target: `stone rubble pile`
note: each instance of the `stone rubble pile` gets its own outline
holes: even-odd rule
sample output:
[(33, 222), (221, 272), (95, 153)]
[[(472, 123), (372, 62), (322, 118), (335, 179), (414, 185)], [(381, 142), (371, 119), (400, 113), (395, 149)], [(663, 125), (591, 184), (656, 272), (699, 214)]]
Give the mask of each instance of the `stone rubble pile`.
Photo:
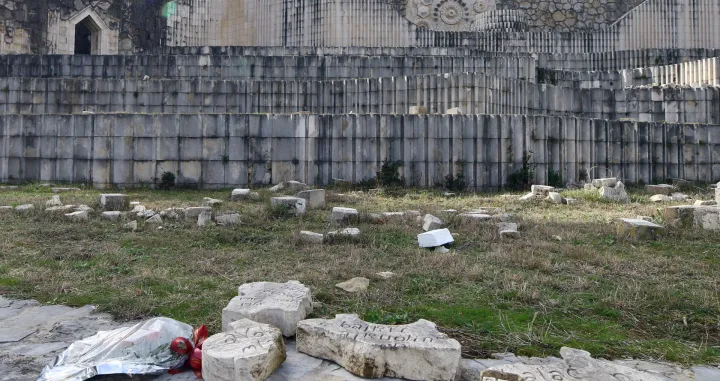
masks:
[(594, 179), (591, 183), (585, 184), (584, 188), (588, 191), (598, 191), (600, 198), (620, 203), (625, 203), (629, 202), (629, 197), (626, 191), (623, 183), (616, 178), (603, 178), (599, 179)]

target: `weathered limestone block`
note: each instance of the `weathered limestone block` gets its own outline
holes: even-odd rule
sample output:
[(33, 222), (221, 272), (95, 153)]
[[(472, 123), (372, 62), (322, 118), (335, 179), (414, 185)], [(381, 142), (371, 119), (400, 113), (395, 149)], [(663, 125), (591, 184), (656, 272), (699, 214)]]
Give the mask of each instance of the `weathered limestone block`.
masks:
[(65, 213), (66, 212), (73, 211), (77, 207), (74, 205), (65, 205), (61, 206), (56, 206), (45, 209), (46, 212), (61, 212)]
[(537, 195), (536, 194), (531, 192), (520, 197), (519, 200), (520, 201), (529, 201), (535, 199), (536, 199)]
[(452, 235), (447, 228), (443, 229), (434, 230), (424, 233), (418, 234), (418, 242), (420, 247), (426, 248), (430, 248), (444, 245), (450, 243), (454, 242)]
[(251, 200), (257, 200), (260, 198), (259, 193), (255, 192), (253, 192), (249, 189), (234, 189), (231, 194), (230, 200), (233, 201), (240, 201), (248, 199)]
[(703, 206), (685, 205), (683, 206), (676, 206), (665, 208), (663, 212), (663, 218), (671, 226), (689, 227), (691, 226), (711, 230), (715, 230), (715, 220), (720, 212), (720, 208), (713, 206)]
[(593, 179), (591, 183), (594, 188), (598, 188), (607, 187), (615, 188), (616, 186), (619, 182), (617, 178), (601, 178), (597, 179)]
[(545, 185), (531, 185), (531, 193), (534, 195), (539, 195), (544, 197), (548, 197), (549, 193), (554, 191), (555, 189), (554, 187)]
[(272, 326), (245, 319), (241, 319), (229, 325), (227, 331), (211, 336), (204, 342), (203, 347), (202, 375), (204, 380), (213, 381), (261, 381), (267, 379), (286, 360), (286, 355), (284, 341), (280, 330)]
[(706, 207), (702, 208), (697, 208), (694, 213), (694, 222), (695, 226), (701, 228), (705, 230), (709, 230), (716, 231), (720, 230), (720, 208), (714, 207)]
[(215, 218), (215, 222), (219, 225), (236, 225), (240, 223), (240, 215), (237, 213), (227, 213), (225, 214), (217, 215)]
[(336, 287), (350, 293), (354, 293), (366, 291), (369, 286), (369, 279), (362, 277), (356, 277), (347, 281), (336, 284)]
[(210, 211), (203, 211), (198, 215), (197, 226), (201, 227), (206, 226), (212, 223), (212, 212)]
[(124, 226), (125, 229), (134, 232), (138, 231), (138, 225), (137, 221), (131, 221), (127, 223)]
[(352, 223), (357, 221), (359, 217), (359, 213), (356, 209), (341, 207), (333, 207), (330, 218), (331, 223), (339, 225), (348, 225)]
[(325, 208), (326, 203), (325, 198), (325, 189), (314, 189), (312, 190), (308, 190), (302, 191), (297, 194), (297, 197), (304, 198), (307, 202), (307, 207), (311, 209)]
[(147, 219), (145, 223), (157, 225), (162, 225), (163, 223), (162, 217), (158, 214), (154, 214), (154, 215)]
[(444, 226), (444, 221), (439, 218), (430, 214), (426, 214), (423, 219), (423, 230), (427, 232), (428, 231), (440, 229)]
[(588, 352), (571, 348), (563, 347), (560, 352), (563, 360), (548, 364), (536, 365), (529, 365), (522, 363), (513, 363), (494, 366), (482, 371), (482, 380), (507, 381), (530, 380), (566, 380), (568, 375), (573, 380), (594, 381), (619, 380), (632, 381), (661, 381), (665, 379), (646, 372), (637, 370), (605, 360), (593, 359)]
[(310, 289), (296, 281), (290, 281), (285, 283), (259, 282), (245, 284), (239, 287), (238, 296), (232, 299), (222, 312), (222, 324), (223, 330), (227, 331), (230, 323), (244, 318), (278, 327), (286, 337), (294, 336), (298, 322), (306, 318), (308, 314), (312, 312), (312, 301)]
[(208, 197), (204, 197), (203, 200), (203, 204), (209, 206), (217, 206), (222, 204), (223, 202), (222, 200), (210, 198)]
[(117, 220), (121, 218), (123, 213), (119, 211), (106, 211), (101, 214), (101, 217), (108, 220), (113, 220), (111, 221)]
[(32, 204), (25, 204), (23, 205), (19, 205), (15, 207), (15, 210), (18, 212), (26, 212), (34, 209), (34, 205)]
[(319, 233), (316, 233), (308, 231), (301, 231), (298, 236), (300, 241), (309, 244), (322, 244), (324, 241), (324, 235)]
[(645, 191), (650, 194), (655, 195), (664, 195), (668, 196), (674, 192), (675, 192), (677, 188), (675, 186), (667, 184), (659, 184), (655, 185), (645, 185)]
[(212, 212), (212, 208), (210, 207), (204, 206), (206, 207), (189, 207), (184, 210), (185, 218), (189, 220), (197, 220), (201, 213), (206, 212)]
[(124, 211), (129, 209), (129, 196), (122, 194), (101, 194), (99, 197), (99, 201), (101, 209), (108, 211)]
[(518, 227), (518, 223), (502, 222), (498, 224), (499, 232), (501, 239), (509, 239), (518, 238), (519, 236)]
[(617, 220), (616, 224), (617, 234), (620, 237), (634, 241), (649, 240), (655, 240), (660, 235), (664, 234), (665, 230), (663, 226), (641, 219), (634, 219), (622, 218)]
[(549, 192), (547, 198), (547, 200), (553, 203), (558, 204), (563, 204), (563, 196), (556, 192)]
[(180, 219), (182, 215), (183, 217), (185, 214), (185, 209), (181, 208), (168, 208), (158, 213), (162, 218), (171, 219)]
[(672, 201), (671, 197), (661, 194), (657, 194), (650, 197), (650, 201), (653, 202), (657, 203), (666, 202)]
[(69, 219), (75, 221), (87, 221), (89, 217), (87, 212), (85, 211), (78, 211), (73, 213), (65, 214), (65, 216)]
[(53, 195), (51, 199), (51, 200), (46, 201), (46, 207), (52, 207), (63, 206), (63, 204), (60, 199), (60, 196), (58, 195)]
[[(625, 186), (621, 181), (617, 181), (614, 187), (610, 186), (602, 186), (599, 192), (601, 198), (607, 199), (616, 202), (625, 203), (629, 201), (629, 198), (625, 190)], [(598, 179), (601, 180), (608, 180), (606, 179)], [(598, 181), (597, 179), (593, 182)]]
[(285, 208), (289, 211), (297, 216), (304, 215), (306, 212), (307, 202), (305, 199), (297, 197), (291, 197), (275, 197), (271, 198), (271, 206), (279, 208)]
[(347, 228), (339, 230), (333, 231), (332, 231), (327, 234), (329, 238), (356, 238), (360, 236), (361, 232), (358, 228)]
[(297, 337), (297, 351), (313, 356), (333, 361), (352, 373), (365, 378), (395, 377), (411, 380), (446, 381), (454, 380), (459, 371), (461, 356), (461, 346), (457, 341), (438, 331), (434, 323), (426, 320), (420, 320), (411, 324), (394, 326), (366, 323), (355, 315), (341, 314), (332, 319), (312, 319), (303, 321), (298, 324)]

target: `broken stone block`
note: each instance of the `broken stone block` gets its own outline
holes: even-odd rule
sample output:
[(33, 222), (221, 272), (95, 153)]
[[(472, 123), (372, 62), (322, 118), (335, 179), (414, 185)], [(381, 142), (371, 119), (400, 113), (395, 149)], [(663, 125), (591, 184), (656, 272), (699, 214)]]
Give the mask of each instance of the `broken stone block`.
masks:
[(336, 287), (350, 293), (354, 293), (366, 291), (369, 286), (369, 279), (362, 277), (356, 277), (347, 281), (336, 284)]
[(613, 177), (614, 178), (603, 178), (592, 180), (591, 185), (595, 188), (599, 188), (606, 187), (615, 188), (618, 183), (618, 179)]
[(297, 197), (304, 198), (307, 202), (307, 207), (311, 209), (325, 208), (326, 204), (325, 197), (325, 189), (314, 189), (302, 191), (297, 194)]
[(297, 324), (312, 312), (312, 299), (310, 289), (296, 281), (289, 281), (285, 283), (259, 282), (243, 284), (238, 290), (238, 296), (234, 297), (222, 311), (222, 326), (224, 331), (228, 331), (230, 324), (238, 320), (246, 318), (257, 322), (269, 324), (280, 329), (283, 335), (290, 337), (295, 335)]
[(430, 214), (426, 214), (423, 219), (423, 230), (427, 232), (428, 231), (440, 229), (444, 226), (444, 222), (439, 218)]
[(650, 197), (650, 201), (655, 203), (666, 202), (672, 201), (671, 197), (661, 194), (657, 194)]
[(505, 239), (518, 238), (519, 236), (518, 227), (518, 223), (502, 222), (498, 224), (499, 232), (501, 239)]
[(382, 215), (384, 221), (404, 222), (406, 216), (405, 212), (383, 212)]
[(127, 230), (131, 230), (132, 232), (136, 232), (138, 229), (138, 225), (137, 221), (130, 221), (130, 222), (125, 224), (124, 227)]
[(63, 204), (60, 199), (60, 196), (58, 195), (53, 195), (51, 199), (51, 200), (46, 201), (46, 207), (52, 207), (63, 206)]
[(358, 228), (346, 228), (344, 229), (328, 232), (328, 237), (333, 238), (355, 238), (360, 236), (361, 232)]
[(215, 222), (219, 225), (225, 225), (223, 226), (232, 225), (236, 225), (240, 223), (240, 215), (237, 213), (226, 213), (228, 214), (223, 214), (215, 216)]
[(76, 206), (74, 205), (62, 205), (64, 206), (59, 206), (51, 207), (44, 210), (47, 212), (60, 212), (67, 213), (65, 212), (75, 211)]
[[(609, 186), (605, 186), (601, 187), (599, 193), (601, 198), (607, 199), (615, 202), (624, 203), (628, 202), (629, 198), (625, 190), (624, 184), (620, 181), (617, 181), (614, 187)], [(600, 180), (608, 180), (606, 179), (597, 179)]]
[(267, 324), (263, 324), (246, 319), (241, 319), (228, 326), (229, 330), (212, 336), (204, 341), (202, 349), (202, 378), (209, 381), (261, 381), (267, 379), (273, 372), (279, 368), (286, 358), (284, 341), (280, 330)]
[(203, 207), (189, 207), (184, 210), (185, 218), (189, 220), (197, 220), (200, 214), (204, 212), (212, 212), (212, 208), (205, 206)]
[(146, 207), (138, 203), (138, 204), (133, 205), (133, 210), (132, 208), (131, 212), (136, 213), (143, 212), (147, 210)]
[(654, 240), (660, 235), (664, 234), (664, 227), (655, 223), (639, 219), (619, 218), (616, 223), (618, 237), (620, 237), (634, 241), (649, 240)]
[(298, 324), (297, 337), (297, 350), (311, 356), (333, 361), (352, 373), (361, 377), (370, 378), (392, 377), (412, 380), (445, 381), (455, 380), (460, 370), (461, 346), (457, 341), (438, 331), (434, 323), (424, 320), (405, 325), (383, 325), (364, 322), (355, 315), (340, 314), (333, 319), (316, 319), (304, 320)]
[(385, 280), (393, 278), (395, 275), (395, 273), (387, 271), (383, 272), (381, 272), (374, 274), (377, 276)]
[(99, 197), (99, 201), (101, 209), (107, 211), (124, 211), (129, 209), (129, 197), (124, 194), (101, 194)]
[(560, 351), (563, 360), (544, 364), (532, 365), (521, 362), (515, 362), (492, 366), (481, 372), (481, 380), (494, 380), (498, 381), (509, 380), (565, 380), (564, 375), (569, 375), (573, 380), (594, 381), (619, 380), (636, 381), (662, 381), (667, 379), (656, 376), (651, 373), (637, 370), (626, 366), (616, 364), (608, 360), (593, 359), (588, 352), (567, 347), (563, 347)]
[(65, 217), (75, 221), (87, 221), (89, 217), (87, 212), (85, 211), (79, 211), (71, 213), (65, 214)]
[(118, 211), (105, 211), (107, 212), (102, 212), (101, 217), (108, 220), (117, 220), (121, 218), (122, 216), (122, 212)]
[(409, 109), (409, 114), (412, 115), (423, 115), (427, 114), (427, 108), (424, 106), (411, 106)]
[(301, 231), (299, 234), (299, 240), (302, 242), (310, 244), (322, 244), (324, 241), (324, 235), (319, 233), (316, 233), (308, 231)]
[(248, 199), (251, 200), (257, 200), (260, 198), (259, 193), (255, 192), (253, 192), (249, 189), (234, 189), (231, 194), (230, 200), (233, 201), (240, 201)]
[(684, 227), (699, 227), (699, 220), (696, 216), (696, 213), (702, 220), (702, 216), (706, 213), (712, 213), (720, 209), (712, 206), (704, 206), (685, 205), (681, 206), (666, 207), (663, 211), (663, 218), (669, 226)]
[(441, 246), (454, 242), (452, 235), (447, 228), (443, 229), (434, 230), (424, 233), (418, 234), (418, 242), (420, 247), (426, 248), (430, 248), (434, 247)]
[(546, 197), (550, 194), (549, 193), (554, 191), (555, 189), (554, 187), (545, 185), (531, 185), (531, 192), (533, 195), (537, 195), (541, 196)]
[(197, 226), (201, 227), (206, 226), (212, 223), (212, 212), (210, 211), (203, 211), (198, 215)]
[(660, 184), (656, 185), (645, 185), (645, 191), (650, 194), (657, 195), (663, 195), (668, 196), (678, 189), (672, 185), (666, 184)]
[(26, 212), (34, 209), (34, 205), (32, 204), (25, 204), (23, 205), (19, 205), (15, 207), (15, 210), (18, 212)]
[(271, 206), (278, 208), (287, 208), (288, 211), (298, 216), (304, 215), (306, 212), (306, 208), (307, 202), (305, 199), (297, 197), (288, 197), (275, 197), (271, 198)]
[(154, 215), (147, 219), (146, 222), (147, 223), (149, 224), (162, 225), (163, 222), (162, 217), (158, 214), (154, 214)]
[(562, 204), (563, 202), (563, 198), (559, 193), (555, 192), (549, 192), (547, 198), (547, 200), (552, 202), (553, 203), (558, 204)]
[(207, 197), (204, 197), (203, 200), (203, 204), (209, 206), (217, 206), (222, 204), (224, 202), (218, 199), (215, 199)]
[(279, 192), (281, 191), (289, 193), (296, 193), (305, 190), (309, 187), (304, 183), (296, 181), (285, 181), (274, 186), (269, 189), (270, 192)]
[(704, 207), (698, 208), (694, 211), (694, 225), (705, 230), (709, 230), (716, 231), (720, 230), (720, 208), (712, 207)]
[(348, 225), (358, 220), (359, 214), (356, 209), (341, 207), (333, 207), (330, 218), (331, 223), (339, 225)]
[(531, 192), (520, 197), (519, 200), (520, 201), (529, 201), (534, 199), (537, 197), (536, 194)]

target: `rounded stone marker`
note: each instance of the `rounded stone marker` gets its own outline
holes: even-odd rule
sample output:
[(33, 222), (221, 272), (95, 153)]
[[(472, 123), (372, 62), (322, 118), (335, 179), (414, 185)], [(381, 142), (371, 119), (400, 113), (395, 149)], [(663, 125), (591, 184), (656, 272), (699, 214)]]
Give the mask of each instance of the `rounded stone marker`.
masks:
[(291, 337), (295, 335), (297, 324), (307, 316), (312, 310), (312, 301), (310, 289), (296, 281), (290, 281), (285, 283), (259, 282), (245, 284), (239, 287), (238, 296), (232, 299), (222, 312), (222, 326), (224, 331), (228, 331), (232, 322), (242, 319), (250, 319), (262, 323), (266, 323), (279, 328), (284, 336)]
[(243, 319), (229, 324), (230, 331), (217, 334), (210, 337), (203, 344), (203, 360), (202, 373), (203, 379), (210, 381), (261, 381), (267, 379), (286, 359), (285, 347), (281, 331), (269, 325), (258, 323), (247, 319)]

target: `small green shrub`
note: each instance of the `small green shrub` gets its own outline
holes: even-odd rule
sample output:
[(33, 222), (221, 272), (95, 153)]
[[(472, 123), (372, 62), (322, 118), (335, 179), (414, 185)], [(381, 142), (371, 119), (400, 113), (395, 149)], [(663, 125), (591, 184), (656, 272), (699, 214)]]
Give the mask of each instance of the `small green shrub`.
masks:
[(461, 192), (466, 190), (467, 186), (464, 175), (464, 174), (461, 170), (457, 175), (449, 174), (445, 178), (445, 186), (444, 184), (445, 189), (452, 191)]
[(548, 183), (547, 185), (559, 188), (564, 186), (562, 175), (560, 171), (555, 171), (551, 169), (548, 172)]
[(387, 160), (382, 163), (381, 170), (378, 172), (376, 177), (378, 185), (382, 187), (403, 187), (405, 184), (405, 179), (399, 175), (399, 169), (403, 165), (402, 161), (398, 161), (392, 162)]
[(166, 171), (161, 175), (160, 182), (157, 187), (162, 190), (169, 190), (175, 187), (176, 176), (171, 172)]
[(508, 189), (516, 191), (527, 190), (533, 182), (535, 177), (535, 169), (536, 165), (531, 162), (532, 158), (532, 152), (525, 151), (523, 158), (522, 167), (518, 171), (511, 173), (508, 177), (508, 183), (507, 185)]

